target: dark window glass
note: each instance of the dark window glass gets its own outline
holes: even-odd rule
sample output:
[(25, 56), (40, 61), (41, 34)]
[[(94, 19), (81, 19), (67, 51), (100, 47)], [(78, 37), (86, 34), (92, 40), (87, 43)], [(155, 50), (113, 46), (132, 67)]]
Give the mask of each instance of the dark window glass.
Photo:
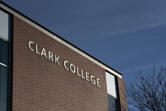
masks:
[(7, 111), (7, 79), (8, 71), (7, 67), (4, 67), (0, 65), (0, 111)]
[(10, 93), (6, 92), (9, 91), (8, 86), (11, 86), (7, 83), (9, 83), (8, 78), (10, 77), (9, 73), (8, 75), (10, 67), (9, 62), (9, 48), (11, 32), (10, 30), (11, 24), (11, 20), (12, 20), (10, 15), (9, 14), (4, 12), (1, 9), (0, 12), (0, 111), (7, 111), (7, 108), (9, 108), (9, 106), (7, 106), (8, 101), (10, 102), (12, 101), (8, 99), (7, 96)]
[(108, 101), (109, 107), (109, 111), (117, 111), (116, 108), (116, 99), (109, 95), (108, 96)]
[(0, 63), (2, 63), (6, 65), (8, 65), (8, 61), (9, 63), (8, 58), (8, 42), (5, 41), (0, 39)]

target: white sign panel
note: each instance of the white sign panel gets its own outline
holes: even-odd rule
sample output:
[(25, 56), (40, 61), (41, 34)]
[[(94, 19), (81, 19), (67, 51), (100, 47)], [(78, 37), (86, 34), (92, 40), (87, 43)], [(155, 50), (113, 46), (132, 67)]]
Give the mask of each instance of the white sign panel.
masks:
[(116, 89), (115, 78), (116, 77), (111, 74), (107, 72), (106, 73), (106, 78), (107, 92), (108, 94), (116, 98), (117, 98), (116, 91)]
[(9, 29), (8, 31), (9, 27), (9, 15), (6, 13), (0, 10), (0, 38), (4, 40), (8, 40), (8, 37), (9, 33), (8, 35), (9, 31), (8, 33)]

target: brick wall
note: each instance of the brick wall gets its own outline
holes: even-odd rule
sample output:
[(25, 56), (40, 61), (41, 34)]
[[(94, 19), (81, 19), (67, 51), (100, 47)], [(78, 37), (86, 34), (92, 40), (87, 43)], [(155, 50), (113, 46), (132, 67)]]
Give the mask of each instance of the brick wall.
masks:
[[(108, 103), (106, 91), (105, 76), (105, 71), (100, 67), (77, 53), (76, 53), (67, 47), (59, 43), (55, 40), (49, 37), (28, 24), (24, 22), (16, 17), (14, 17), (14, 37), (13, 72), (13, 111), (108, 111)], [(84, 80), (68, 71), (63, 68), (62, 65), (58, 65), (33, 52), (29, 50), (28, 45), (28, 41), (32, 40), (38, 44), (39, 51), (43, 47), (53, 52), (61, 57), (60, 61), (68, 60), (74, 64), (93, 74), (101, 79), (101, 87), (98, 87), (85, 80)]]
[(123, 80), (118, 78), (118, 85), (119, 89), (120, 101), (121, 107), (121, 111), (128, 111), (127, 108), (126, 100), (125, 89), (124, 81)]

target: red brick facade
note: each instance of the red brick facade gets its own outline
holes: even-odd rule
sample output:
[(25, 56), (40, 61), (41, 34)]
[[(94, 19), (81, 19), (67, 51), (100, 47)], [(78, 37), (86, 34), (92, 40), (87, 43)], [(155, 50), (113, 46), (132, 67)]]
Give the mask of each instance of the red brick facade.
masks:
[[(12, 100), (13, 108), (12, 106), (13, 111), (108, 111), (108, 101), (107, 96), (105, 74), (105, 70), (96, 64), (87, 59), (69, 48), (63, 45), (47, 35), (28, 24), (16, 17), (14, 17), (13, 23), (14, 27), (13, 44), (14, 45), (13, 52), (13, 102)], [(65, 70), (63, 63), (64, 60), (68, 60), (68, 61), (76, 66), (85, 70), (99, 78), (100, 78), (100, 87), (97, 86), (77, 76), (69, 71)], [(37, 45), (39, 52), (43, 48), (52, 52), (60, 57), (60, 65), (54, 63), (42, 56), (30, 50), (28, 46), (29, 41), (33, 41)], [(120, 100), (122, 105), (126, 106), (125, 99), (125, 92), (123, 80), (119, 79), (118, 78), (120, 96)], [(35, 48), (35, 46), (32, 47)]]
[[(16, 17), (14, 17), (14, 41), (13, 74), (13, 111), (73, 111), (108, 111), (108, 103), (106, 90), (105, 75), (105, 70), (100, 67), (92, 62), (88, 60), (84, 57), (78, 54), (67, 47), (59, 43), (55, 40), (49, 37)], [(53, 52), (61, 57), (61, 62), (65, 59), (80, 67), (89, 72), (94, 74), (101, 79), (101, 87), (97, 87), (89, 82), (82, 79), (66, 70), (60, 65), (55, 64), (41, 56), (31, 51), (28, 47), (28, 41), (34, 40), (38, 45), (38, 49), (43, 47)]]

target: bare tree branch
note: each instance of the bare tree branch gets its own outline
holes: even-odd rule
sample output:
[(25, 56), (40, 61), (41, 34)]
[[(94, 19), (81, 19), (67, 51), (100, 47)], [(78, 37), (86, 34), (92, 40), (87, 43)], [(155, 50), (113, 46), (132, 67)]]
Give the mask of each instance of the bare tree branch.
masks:
[(129, 109), (129, 111), (134, 111), (134, 109), (138, 109), (140, 111), (166, 111), (166, 68), (163, 68), (161, 65), (161, 68), (159, 72), (156, 72), (155, 68), (153, 68), (153, 70), (152, 74), (147, 76), (140, 74), (139, 75), (137, 78), (137, 80), (131, 84), (128, 85), (126, 89), (127, 89), (127, 99), (129, 106), (132, 106)]

